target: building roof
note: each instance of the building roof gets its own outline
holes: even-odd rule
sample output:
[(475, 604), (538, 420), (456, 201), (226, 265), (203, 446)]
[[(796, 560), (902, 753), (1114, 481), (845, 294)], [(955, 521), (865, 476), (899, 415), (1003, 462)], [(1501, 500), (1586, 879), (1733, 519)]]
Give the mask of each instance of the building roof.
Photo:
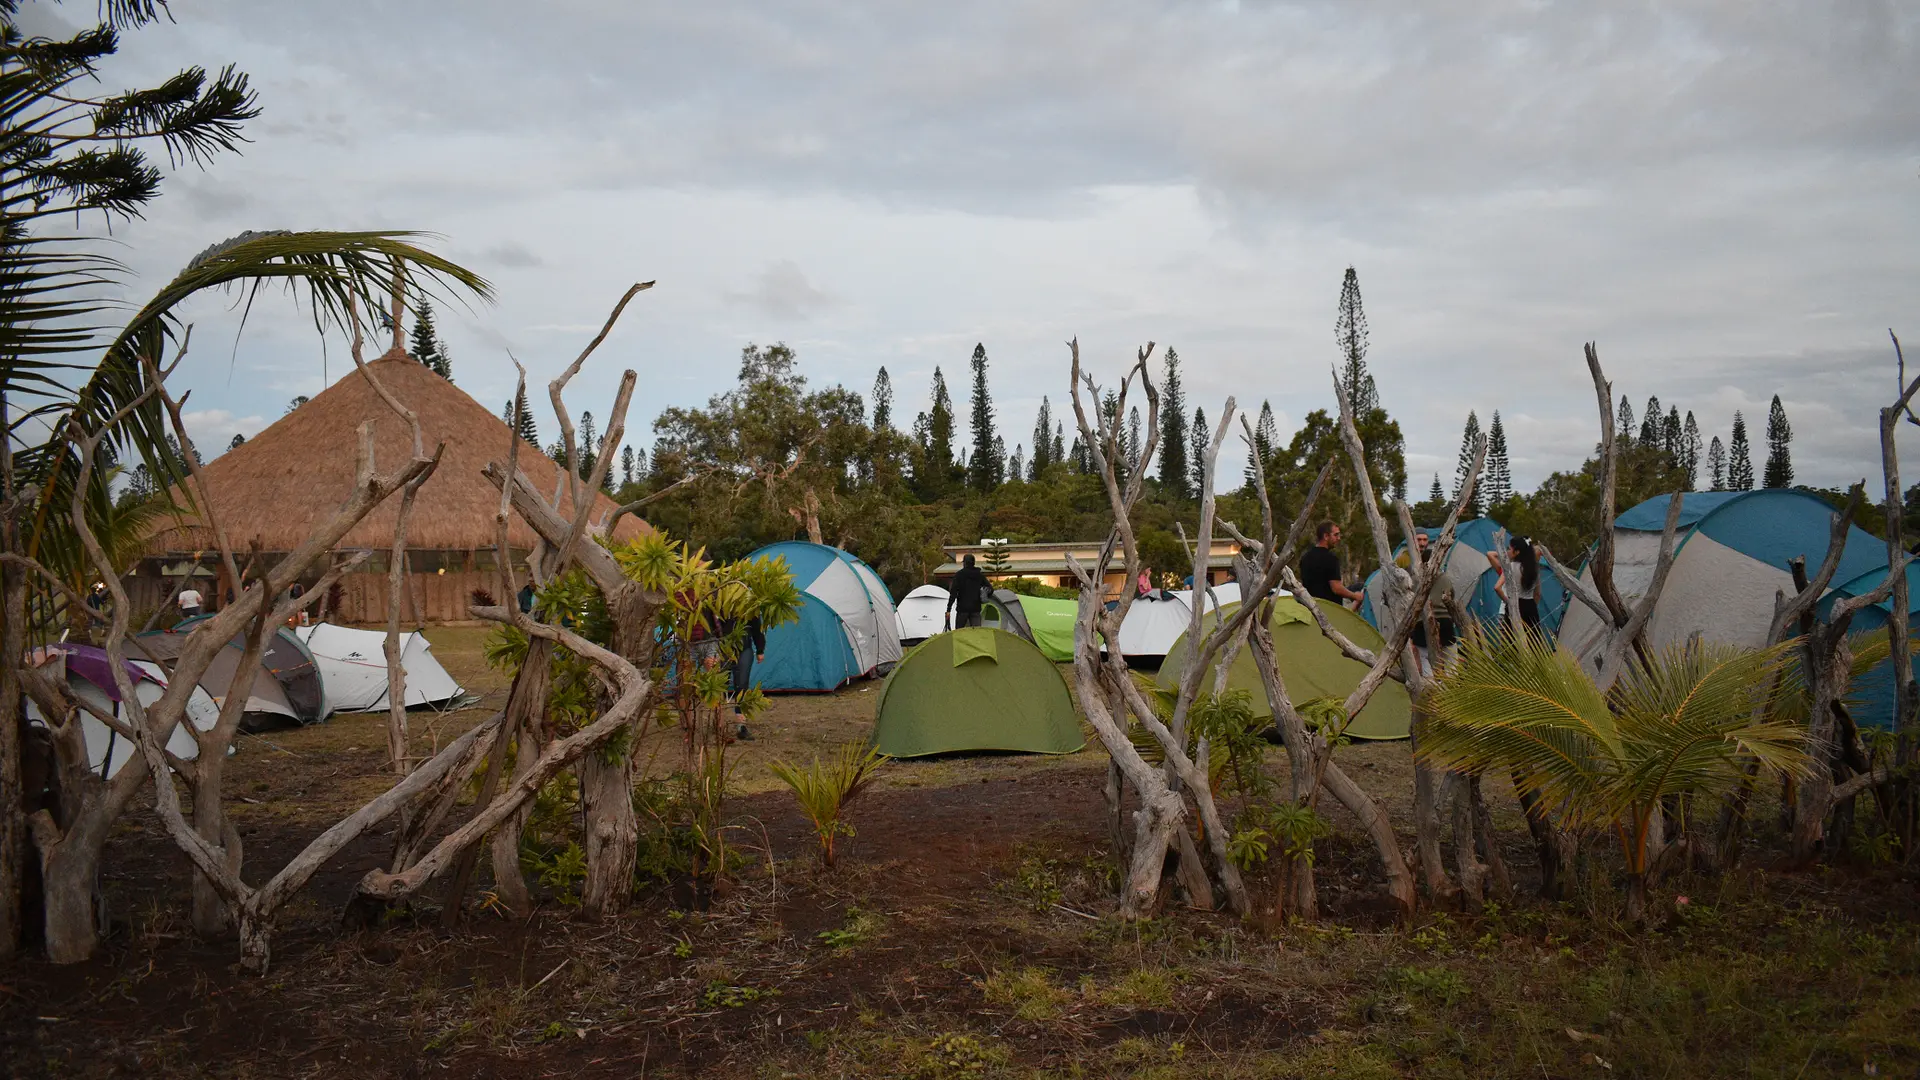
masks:
[[(1064, 574), (1071, 571), (1066, 561), (1069, 553), (1085, 567), (1097, 559), (1104, 541), (1004, 544), (1012, 573)], [(932, 571), (933, 576), (949, 576), (958, 572), (961, 567), (961, 557), (972, 553), (983, 571), (987, 545), (945, 545), (949, 560)], [(1208, 563), (1210, 569), (1229, 568), (1239, 545), (1230, 539), (1215, 537)], [(1120, 572), (1109, 566), (1109, 573)]]
[[(288, 552), (309, 537), (353, 491), (359, 425), (374, 420), (375, 470), (387, 473), (408, 460), (412, 441), (406, 422), (385, 404), (357, 368), (252, 438), (208, 463), (204, 469), (213, 504), (237, 551), (257, 541), (264, 552)], [(392, 351), (367, 365), (383, 386), (419, 417), (429, 454), (438, 442), (446, 445), (436, 472), (419, 490), (409, 521), (408, 548), (465, 550), (493, 547), (499, 492), (480, 472), (490, 460), (504, 464), (512, 431), (493, 411), (403, 352)], [(146, 548), (153, 555), (210, 550), (215, 546), (210, 530), (191, 512), (160, 518)], [(391, 496), (342, 538), (338, 548), (390, 548), (400, 498)], [(538, 447), (521, 442), (517, 465), (539, 491), (552, 493), (562, 472)], [(535, 535), (516, 515), (509, 527), (509, 544), (516, 548), (532, 548)], [(596, 493), (592, 522), (603, 523), (618, 505), (604, 493)], [(617, 539), (642, 536), (649, 526), (630, 515), (619, 523)], [(562, 495), (562, 514), (571, 514), (571, 500)]]

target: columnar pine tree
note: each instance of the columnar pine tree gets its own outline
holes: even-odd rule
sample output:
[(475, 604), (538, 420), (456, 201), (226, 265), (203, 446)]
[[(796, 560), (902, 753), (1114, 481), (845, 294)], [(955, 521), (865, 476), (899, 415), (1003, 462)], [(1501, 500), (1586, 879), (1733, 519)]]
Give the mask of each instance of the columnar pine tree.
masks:
[(1174, 494), (1182, 498), (1190, 497), (1187, 419), (1177, 351), (1170, 346), (1166, 351), (1164, 375), (1160, 393), (1161, 427), (1159, 476), (1162, 483)]
[(1008, 457), (1006, 453), (1003, 438), (996, 433), (988, 452), (990, 459), (989, 465), (992, 471), (992, 482), (996, 488), (1005, 481)]
[(1209, 448), (1211, 434), (1203, 408), (1196, 407), (1189, 430), (1188, 464), (1189, 474), (1189, 487), (1196, 497), (1203, 498), (1207, 494), (1203, 489), (1206, 452)]
[(873, 429), (877, 432), (891, 431), (891, 411), (894, 395), (890, 375), (883, 365), (878, 369), (873, 389), (874, 410), (873, 415)]
[(1636, 429), (1635, 424), (1635, 414), (1627, 397), (1623, 393), (1618, 407), (1615, 427), (1616, 439), (1630, 445), (1634, 442)]
[(941, 369), (936, 366), (931, 389), (932, 407), (928, 417), (925, 458), (929, 475), (921, 484), (924, 494), (936, 497), (944, 492), (949, 484), (956, 467), (953, 442), (954, 424), (953, 404)]
[(1056, 464), (1066, 460), (1066, 444), (1064, 438), (1064, 427), (1062, 421), (1056, 421), (1050, 454), (1051, 463)]
[(977, 344), (971, 359), (973, 378), (971, 425), (972, 444), (968, 480), (976, 491), (987, 492), (997, 486), (1005, 457), (994, 452), (995, 419), (987, 382), (987, 355), (983, 344)]
[(1028, 469), (1028, 478), (1037, 480), (1048, 466), (1052, 464), (1051, 452), (1054, 424), (1052, 419), (1049, 399), (1044, 395), (1037, 415), (1033, 434), (1034, 448)]
[(636, 476), (635, 449), (629, 445), (622, 448), (620, 461), (621, 471), (621, 483), (622, 487), (634, 483)]
[[(1452, 491), (1452, 498), (1457, 500), (1472, 470), (1476, 452), (1476, 445), (1481, 435), (1481, 427), (1475, 411), (1470, 410), (1463, 432), (1463, 438), (1456, 471), (1456, 479)], [(1477, 486), (1463, 513), (1478, 518), (1483, 512), (1483, 500), (1484, 486)]]
[(1366, 367), (1365, 358), (1368, 347), (1368, 330), (1355, 268), (1349, 267), (1345, 272), (1336, 318), (1336, 342), (1341, 354), (1341, 380), (1357, 418), (1363, 418), (1373, 409), (1379, 407), (1378, 394), (1372, 377)]
[(1076, 435), (1071, 445), (1068, 458), (1071, 470), (1075, 473), (1084, 475), (1091, 472), (1090, 457), (1085, 444), (1080, 436)]
[(536, 423), (529, 406), (524, 386), (518, 391), (515, 401), (515, 413), (517, 418), (514, 422), (515, 431), (520, 437), (531, 445), (538, 446), (539, 442)]
[(1662, 426), (1662, 445), (1670, 460), (1677, 467), (1682, 459), (1683, 424), (1677, 406), (1670, 406)]
[(410, 340), (409, 353), (413, 358), (444, 378), (451, 380), (450, 360), (443, 343), (438, 337), (430, 303), (423, 298), (419, 302)]
[(1006, 477), (1009, 482), (1023, 480), (1026, 474), (1024, 467), (1022, 444), (1016, 444), (1016, 448), (1009, 459), (1006, 468)]
[(511, 398), (503, 404), (503, 410), (501, 416), (502, 421), (508, 425), (511, 430), (515, 422), (514, 413), (514, 404)]
[(1790, 453), (1792, 430), (1779, 396), (1775, 395), (1772, 399), (1766, 431), (1768, 454), (1764, 468), (1763, 485), (1768, 488), (1787, 488), (1793, 486), (1794, 474)]
[(1712, 491), (1727, 491), (1727, 457), (1725, 447), (1717, 435), (1712, 438), (1707, 453), (1707, 463)]
[[(1123, 483), (1127, 470), (1125, 435), (1118, 422), (1119, 403), (1117, 393), (1110, 390), (1102, 398), (1101, 409), (1103, 425), (1099, 430), (1114, 433), (1114, 444), (1100, 446), (1101, 452), (1114, 467), (1116, 478)], [(1088, 472), (1093, 472), (1095, 468), (1091, 448), (1088, 453)]]
[(1657, 395), (1649, 397), (1639, 432), (1638, 441), (1641, 445), (1657, 447), (1662, 444), (1662, 407)]
[(1244, 488), (1249, 494), (1254, 492), (1254, 486), (1261, 471), (1271, 464), (1279, 436), (1270, 401), (1263, 400), (1261, 412), (1254, 430), (1254, 440), (1244, 472)]
[(1693, 413), (1689, 410), (1685, 417), (1682, 428), (1678, 466), (1687, 476), (1687, 490), (1697, 490), (1699, 467), (1701, 462), (1702, 442), (1700, 430)]
[(1446, 504), (1446, 495), (1437, 471), (1433, 476), (1432, 483), (1428, 497), (1429, 502), (1442, 505)]
[[(592, 413), (583, 409), (578, 436), (578, 452), (579, 474), (583, 479), (590, 476), (597, 461), (597, 450), (598, 438)], [(564, 443), (562, 443), (562, 460), (565, 456)]]
[(1483, 504), (1491, 508), (1503, 503), (1513, 494), (1509, 453), (1500, 412), (1495, 409), (1488, 432), (1488, 452), (1484, 469)]
[(1138, 406), (1134, 406), (1129, 409), (1127, 437), (1126, 459), (1130, 469), (1137, 469), (1141, 463), (1141, 458), (1144, 447), (1141, 416)]
[(1728, 490), (1741, 491), (1753, 490), (1754, 480), (1749, 439), (1743, 415), (1736, 411), (1732, 429), (1729, 451), (1728, 478)]

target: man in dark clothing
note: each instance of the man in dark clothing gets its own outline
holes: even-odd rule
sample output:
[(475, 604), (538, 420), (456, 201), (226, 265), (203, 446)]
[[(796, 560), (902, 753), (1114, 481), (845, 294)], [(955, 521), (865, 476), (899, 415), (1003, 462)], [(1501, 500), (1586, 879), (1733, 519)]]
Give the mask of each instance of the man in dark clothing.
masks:
[[(982, 615), (983, 595), (988, 587), (988, 582), (984, 573), (976, 568), (974, 555), (969, 554), (963, 557), (963, 565), (949, 584), (948, 615), (953, 629), (982, 626)], [(952, 618), (955, 608), (959, 611), (957, 620)]]
[(1361, 600), (1362, 594), (1347, 587), (1342, 580), (1339, 560), (1332, 548), (1341, 538), (1340, 526), (1331, 521), (1323, 521), (1316, 527), (1316, 544), (1306, 552), (1301, 561), (1301, 579), (1309, 594), (1317, 598), (1342, 603)]
[(760, 619), (756, 616), (746, 624), (744, 640), (734, 662), (731, 675), (730, 689), (738, 729), (737, 738), (744, 741), (753, 741), (753, 736), (744, 721), (744, 715), (739, 702), (740, 696), (752, 686), (751, 672), (756, 663), (764, 662), (766, 639)]

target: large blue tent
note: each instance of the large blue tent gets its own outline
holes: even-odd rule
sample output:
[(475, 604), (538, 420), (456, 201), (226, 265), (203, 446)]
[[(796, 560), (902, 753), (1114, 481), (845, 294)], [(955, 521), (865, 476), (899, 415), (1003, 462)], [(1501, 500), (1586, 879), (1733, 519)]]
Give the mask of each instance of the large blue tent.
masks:
[(783, 559), (803, 595), (798, 621), (768, 630), (766, 660), (754, 668), (754, 684), (768, 691), (832, 691), (852, 679), (883, 672), (902, 657), (897, 620), (889, 592), (874, 571), (855, 556), (833, 547), (797, 541), (768, 544), (750, 557)]

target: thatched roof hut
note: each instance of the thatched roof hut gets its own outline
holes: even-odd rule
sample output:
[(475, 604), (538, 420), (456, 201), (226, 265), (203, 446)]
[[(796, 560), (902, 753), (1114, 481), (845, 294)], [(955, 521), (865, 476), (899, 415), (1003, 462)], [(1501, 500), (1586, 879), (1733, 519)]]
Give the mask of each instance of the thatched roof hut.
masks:
[[(399, 466), (411, 455), (411, 436), (405, 421), (382, 401), (365, 376), (356, 369), (252, 438), (209, 463), (205, 470), (212, 503), (239, 554), (256, 542), (264, 553), (288, 552), (311, 535), (353, 490), (359, 426), (369, 418), (375, 422), (375, 467), (383, 473)], [(413, 576), (437, 579), (415, 584), (415, 592), (447, 593), (442, 603), (425, 596), (416, 599), (416, 619), (464, 619), (469, 592), (496, 586), (493, 552), (499, 492), (480, 472), (489, 460), (504, 463), (511, 433), (507, 423), (462, 390), (396, 349), (368, 365), (382, 386), (419, 416), (428, 452), (438, 443), (446, 444), (437, 472), (421, 487), (408, 522), (408, 569)], [(349, 590), (369, 593), (337, 615), (368, 619), (384, 616), (386, 560), (401, 499), (392, 496), (342, 539), (340, 550), (374, 550), (362, 573), (350, 575)], [(148, 563), (212, 556), (215, 544), (210, 530), (191, 512), (161, 519), (147, 545)], [(538, 448), (522, 442), (517, 464), (541, 492), (554, 492), (561, 469)], [(516, 516), (509, 528), (509, 544), (517, 556), (533, 547), (534, 535)], [(606, 494), (597, 493), (590, 521), (601, 526), (617, 506)], [(615, 539), (631, 539), (647, 530), (645, 523), (629, 515), (620, 521)], [(563, 496), (562, 513), (571, 513), (571, 501)]]

